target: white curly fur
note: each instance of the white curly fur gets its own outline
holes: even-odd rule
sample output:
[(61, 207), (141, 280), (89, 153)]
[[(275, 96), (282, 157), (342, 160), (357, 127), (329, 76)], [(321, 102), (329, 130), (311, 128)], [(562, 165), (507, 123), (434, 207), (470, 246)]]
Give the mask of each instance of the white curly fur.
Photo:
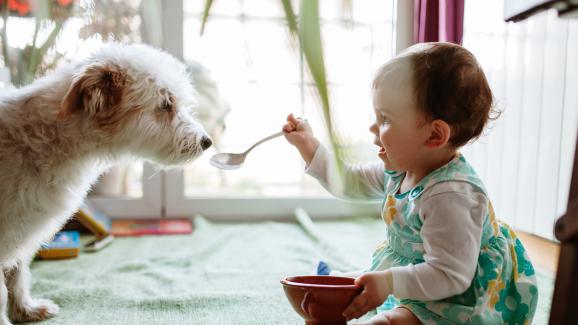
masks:
[(200, 124), (192, 119), (196, 96), (184, 65), (173, 57), (162, 51), (143, 45), (122, 45), (113, 43), (107, 45), (86, 60), (64, 67), (26, 87), (5, 91), (0, 96), (0, 325), (10, 325), (8, 314), (13, 321), (31, 321), (44, 319), (58, 313), (58, 306), (48, 300), (30, 298), (29, 263), (42, 242), (47, 240), (60, 228), (79, 206), (97, 177), (112, 165), (127, 158), (141, 158), (165, 166), (175, 166), (194, 160), (212, 143)]

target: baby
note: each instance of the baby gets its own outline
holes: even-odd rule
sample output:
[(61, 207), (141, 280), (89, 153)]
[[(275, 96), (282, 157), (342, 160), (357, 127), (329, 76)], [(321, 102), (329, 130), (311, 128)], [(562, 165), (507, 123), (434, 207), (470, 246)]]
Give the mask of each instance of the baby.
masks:
[(375, 120), (369, 129), (374, 136), (374, 144), (379, 147), (378, 156), (384, 162), (345, 167), (343, 194), (328, 186), (332, 173), (329, 155), (314, 136), (308, 123), (289, 115), (283, 128), (287, 140), (298, 149), (307, 165), (307, 173), (318, 179), (329, 190), (352, 198), (383, 199), (382, 217), (387, 229), (386, 240), (373, 251), (371, 266), (364, 272), (356, 275), (355, 283), (365, 288), (344, 311), (344, 317), (351, 321), (377, 308), (377, 315), (371, 319), (371, 324), (505, 324), (526, 324), (532, 321), (538, 298), (534, 269), (520, 241), (508, 226), (496, 218), (483, 183), (458, 149), (478, 137), (491, 117), (493, 96), (482, 70), (473, 55), (461, 46), (447, 43), (427, 43), (413, 46), (378, 69), (372, 84)]

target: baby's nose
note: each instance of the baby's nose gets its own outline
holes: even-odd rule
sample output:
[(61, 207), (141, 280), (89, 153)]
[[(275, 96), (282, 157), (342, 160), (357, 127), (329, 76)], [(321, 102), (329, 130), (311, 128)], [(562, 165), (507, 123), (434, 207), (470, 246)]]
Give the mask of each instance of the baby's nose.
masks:
[(200, 142), (201, 146), (203, 150), (207, 150), (212, 145), (212, 141), (209, 137), (205, 136), (203, 136)]

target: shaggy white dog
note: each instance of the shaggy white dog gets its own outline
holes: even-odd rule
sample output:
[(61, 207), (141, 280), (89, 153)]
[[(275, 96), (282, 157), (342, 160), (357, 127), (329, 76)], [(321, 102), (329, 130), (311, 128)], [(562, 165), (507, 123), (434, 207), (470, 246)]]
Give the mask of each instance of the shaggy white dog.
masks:
[(179, 165), (196, 159), (212, 142), (201, 125), (192, 119), (191, 108), (195, 105), (194, 92), (184, 65), (168, 54), (144, 45), (129, 45), (109, 44), (89, 58), (77, 64), (63, 68), (23, 88), (3, 92), (0, 96), (0, 325), (8, 325), (11, 321), (28, 321), (42, 320), (57, 313), (59, 307), (49, 300), (32, 298), (29, 291), (30, 283), (29, 263), (42, 242), (49, 239), (78, 208), (90, 187), (107, 168), (128, 156), (142, 158), (166, 166)]

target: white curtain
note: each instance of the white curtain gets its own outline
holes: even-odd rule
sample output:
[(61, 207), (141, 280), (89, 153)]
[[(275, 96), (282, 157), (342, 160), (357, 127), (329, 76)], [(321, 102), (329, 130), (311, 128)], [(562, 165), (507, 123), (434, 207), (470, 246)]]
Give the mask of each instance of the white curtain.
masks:
[(559, 19), (555, 11), (545, 12), (520, 23), (504, 23), (503, 18), (503, 0), (486, 1), (466, 1), (464, 35), (464, 45), (476, 55), (485, 71), (496, 99), (496, 108), (504, 113), (477, 142), (466, 147), (463, 152), (484, 179), (498, 217), (518, 229), (553, 240), (554, 221), (565, 212), (567, 202), (578, 124), (578, 20)]

